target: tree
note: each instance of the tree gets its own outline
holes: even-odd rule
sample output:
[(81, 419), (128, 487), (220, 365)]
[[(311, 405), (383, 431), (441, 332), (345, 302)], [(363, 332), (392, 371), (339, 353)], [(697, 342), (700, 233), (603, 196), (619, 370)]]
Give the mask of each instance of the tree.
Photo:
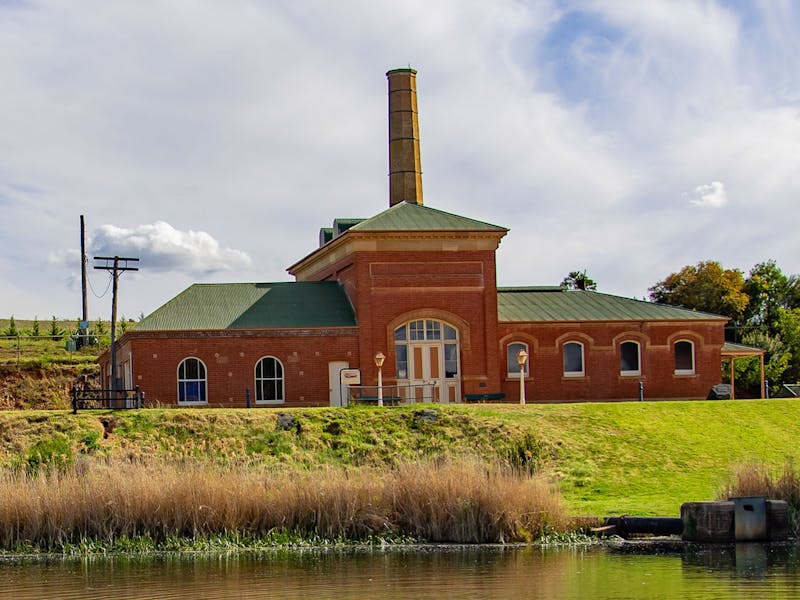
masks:
[(19, 332), (16, 323), (14, 315), (11, 315), (7, 329), (4, 331), (4, 335), (10, 337), (15, 337), (19, 335)]
[(108, 332), (105, 322), (99, 319), (94, 322), (94, 328), (91, 333), (98, 338), (103, 338)]
[(568, 289), (577, 290), (581, 290), (596, 291), (597, 283), (586, 274), (586, 269), (579, 271), (572, 271), (562, 280), (561, 285)]
[(59, 328), (57, 320), (55, 316), (52, 316), (50, 327), (49, 334), (52, 340), (56, 341), (61, 340), (65, 332)]
[[(742, 339), (743, 344), (764, 349), (764, 375), (771, 385), (776, 385), (786, 380), (786, 373), (791, 365), (791, 353), (787, 345), (777, 336), (772, 336), (767, 333), (759, 331), (752, 331), (745, 334)], [(738, 388), (741, 387), (745, 394), (756, 397), (761, 394), (761, 372), (760, 361), (756, 356), (745, 359), (740, 359), (735, 362), (735, 375), (737, 387), (736, 397), (743, 397)]]
[(750, 298), (743, 290), (744, 280), (741, 270), (736, 269), (724, 269), (717, 261), (703, 261), (694, 266), (686, 266), (677, 273), (672, 274), (649, 289), (650, 298), (653, 302), (682, 306), (689, 309), (727, 316), (741, 323)]
[(748, 296), (749, 300), (745, 315), (745, 320), (748, 324), (764, 326), (768, 332), (774, 334), (778, 318), (778, 308), (791, 308), (790, 288), (790, 280), (776, 264), (774, 260), (769, 260), (757, 264), (752, 268), (747, 279), (744, 283), (743, 290)]
[(796, 275), (792, 275), (787, 278), (787, 289), (785, 301), (786, 305), (785, 308), (791, 309), (800, 308), (800, 276)]
[(783, 383), (793, 383), (800, 382), (800, 308), (787, 309), (781, 308), (778, 311), (778, 318), (776, 328), (783, 344), (790, 355), (789, 365), (783, 374)]
[(31, 330), (29, 330), (29, 335), (33, 337), (39, 337), (41, 332), (40, 329), (40, 324), (37, 316), (36, 315), (33, 321)]

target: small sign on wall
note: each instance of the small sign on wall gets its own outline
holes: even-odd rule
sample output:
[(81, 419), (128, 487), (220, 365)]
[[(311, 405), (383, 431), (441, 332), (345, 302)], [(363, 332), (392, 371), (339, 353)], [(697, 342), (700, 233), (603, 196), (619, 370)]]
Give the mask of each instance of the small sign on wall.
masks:
[(340, 370), (340, 380), (341, 384), (346, 385), (360, 385), (361, 381), (360, 370), (355, 368), (348, 368)]

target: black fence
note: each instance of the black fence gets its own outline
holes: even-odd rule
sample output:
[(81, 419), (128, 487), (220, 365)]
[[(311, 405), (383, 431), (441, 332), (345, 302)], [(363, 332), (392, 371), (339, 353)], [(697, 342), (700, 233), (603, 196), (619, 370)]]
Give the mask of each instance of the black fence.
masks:
[(71, 391), (73, 413), (77, 414), (77, 410), (96, 409), (132, 409), (145, 408), (145, 396), (138, 386), (134, 389), (120, 389), (116, 390), (106, 389), (82, 389), (76, 386)]

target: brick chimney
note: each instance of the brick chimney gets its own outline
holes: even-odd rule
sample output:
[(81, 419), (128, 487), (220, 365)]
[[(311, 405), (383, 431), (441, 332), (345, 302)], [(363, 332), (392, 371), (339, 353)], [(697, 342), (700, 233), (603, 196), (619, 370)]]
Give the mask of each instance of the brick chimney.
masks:
[(393, 69), (387, 72), (389, 95), (389, 175), (390, 207), (404, 201), (423, 205), (416, 83), (416, 71), (410, 68)]

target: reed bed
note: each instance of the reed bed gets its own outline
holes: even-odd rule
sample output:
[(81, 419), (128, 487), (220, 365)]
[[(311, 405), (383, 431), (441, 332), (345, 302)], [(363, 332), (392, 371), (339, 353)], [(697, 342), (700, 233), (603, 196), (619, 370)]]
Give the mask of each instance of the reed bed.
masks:
[(72, 468), (29, 473), (10, 471), (0, 472), (0, 547), (7, 549), (30, 547), (43, 550), (58, 550), (70, 545), (95, 541), (112, 544), (119, 539), (146, 538), (158, 543), (173, 538), (198, 539), (225, 536), (259, 537), (275, 532), (288, 532), (312, 539), (359, 541), (377, 537), (409, 537), (422, 541), (468, 543), (527, 542), (568, 526), (560, 497), (541, 476), (531, 476), (500, 465), (488, 465), (469, 459), (461, 461), (406, 463), (393, 468), (349, 470), (329, 467), (308, 471), (290, 470), (266, 472), (243, 468), (224, 468), (203, 464), (84, 463)]
[(795, 537), (800, 537), (800, 469), (790, 462), (786, 462), (782, 468), (774, 469), (762, 463), (745, 463), (736, 468), (729, 482), (724, 486), (720, 495), (724, 498), (751, 496), (763, 496), (773, 499), (786, 501), (789, 509), (790, 526)]

